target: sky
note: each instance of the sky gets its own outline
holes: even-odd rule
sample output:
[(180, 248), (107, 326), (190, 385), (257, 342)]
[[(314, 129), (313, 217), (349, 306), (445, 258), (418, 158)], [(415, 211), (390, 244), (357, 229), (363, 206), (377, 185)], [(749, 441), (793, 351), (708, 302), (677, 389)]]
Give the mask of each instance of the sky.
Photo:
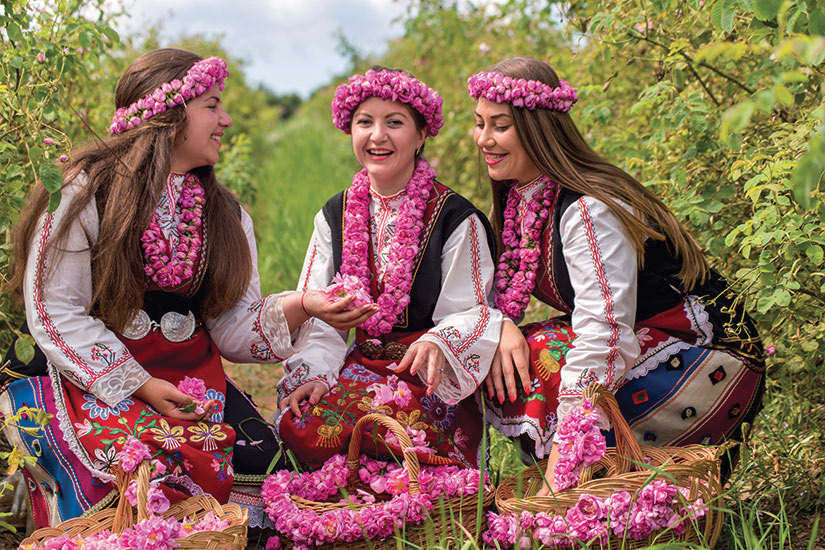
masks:
[(146, 25), (160, 23), (162, 45), (178, 34), (201, 34), (207, 37), (223, 36), (221, 43), (231, 55), (246, 61), (246, 74), (250, 84), (262, 83), (278, 94), (297, 93), (305, 98), (315, 89), (346, 69), (348, 61), (337, 52), (338, 42), (335, 35), (338, 30), (362, 53), (382, 53), (389, 40), (404, 34), (401, 24), (394, 20), (406, 10), (402, 2), (390, 0), (173, 0), (135, 0), (127, 5), (127, 11), (132, 16), (123, 20), (118, 27), (121, 32), (131, 33)]

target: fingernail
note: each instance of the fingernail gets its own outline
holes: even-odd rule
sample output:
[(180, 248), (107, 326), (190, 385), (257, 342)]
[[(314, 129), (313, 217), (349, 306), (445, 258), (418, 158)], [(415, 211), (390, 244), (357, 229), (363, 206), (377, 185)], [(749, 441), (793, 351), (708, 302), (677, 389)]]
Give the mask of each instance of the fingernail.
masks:
[(500, 405), (503, 405), (505, 400), (505, 398), (503, 396), (499, 395), (498, 398)]
[(313, 397), (311, 399), (310, 397), (310, 402), (313, 406), (314, 405), (317, 403), (317, 399)]
[(509, 396), (511, 403), (515, 403), (516, 400), (516, 396), (514, 394), (510, 394)]
[(492, 390), (488, 390), (488, 395), (490, 400), (492, 401), (494, 397)]

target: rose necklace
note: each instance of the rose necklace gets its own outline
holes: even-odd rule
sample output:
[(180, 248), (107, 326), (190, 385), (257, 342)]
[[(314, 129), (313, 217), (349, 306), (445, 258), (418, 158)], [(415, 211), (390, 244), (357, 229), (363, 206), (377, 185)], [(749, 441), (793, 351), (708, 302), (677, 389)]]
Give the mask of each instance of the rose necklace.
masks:
[(170, 248), (164, 238), (158, 220), (157, 210), (140, 238), (145, 258), (144, 270), (146, 275), (161, 288), (168, 289), (178, 287), (185, 281), (192, 278), (194, 265), (197, 258), (201, 241), (198, 228), (202, 225), (203, 206), (205, 202), (205, 194), (197, 176), (188, 172), (184, 178), (180, 194), (174, 207), (180, 210), (180, 220), (177, 226), (179, 237), (177, 246)]
[(549, 211), (556, 186), (548, 177), (542, 174), (535, 182), (543, 185), (542, 189), (534, 193), (527, 205), (523, 218), (524, 226), (518, 218), (519, 195), (514, 184), (510, 189), (503, 215), (502, 239), (505, 249), (499, 259), (495, 279), (495, 287), (498, 293), (495, 297), (495, 306), (512, 319), (517, 319), (522, 315), (529, 301), (536, 282), (536, 271), (540, 256), (539, 243), (542, 232), (549, 216)]
[[(376, 300), (380, 310), (361, 325), (372, 338), (390, 332), (399, 315), (409, 303), (412, 284), (413, 264), (419, 250), (420, 237), (424, 226), (422, 219), (436, 173), (424, 159), (417, 159), (412, 177), (405, 187), (406, 196), (400, 206), (394, 233), (391, 239), (385, 273), (383, 278), (384, 290)], [(354, 174), (352, 186), (347, 192), (347, 200), (344, 215), (344, 228), (341, 272), (345, 275), (353, 275), (360, 279), (365, 288), (370, 288), (369, 279), (370, 271), (368, 255), (370, 236), (368, 225), (370, 216), (369, 203), (370, 182), (366, 169)]]

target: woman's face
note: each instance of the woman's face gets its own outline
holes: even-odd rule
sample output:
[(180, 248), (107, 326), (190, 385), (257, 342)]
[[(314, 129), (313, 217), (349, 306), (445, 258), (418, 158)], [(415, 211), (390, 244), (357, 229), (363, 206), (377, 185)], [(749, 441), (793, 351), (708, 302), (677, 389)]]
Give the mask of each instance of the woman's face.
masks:
[(412, 114), (406, 104), (370, 97), (361, 103), (354, 113), (351, 126), (352, 145), (354, 153), (359, 162), (367, 171), (373, 185), (385, 190), (398, 190), (405, 185), (414, 171), (415, 151), (425, 141), (425, 130), (417, 128)]
[(522, 146), (513, 122), (510, 106), (505, 103), (498, 104), (483, 98), (479, 98), (475, 112), (476, 123), (474, 131), (474, 141), (483, 154), (491, 179), (498, 180), (515, 180), (520, 184), (528, 183), (539, 176), (540, 172)]
[(172, 171), (180, 173), (186, 173), (197, 167), (215, 165), (218, 160), (218, 154), (224, 130), (232, 125), (232, 120), (225, 110), (221, 101), (221, 93), (218, 87), (214, 87), (186, 104), (187, 124), (182, 135), (178, 135), (173, 146), (171, 163)]

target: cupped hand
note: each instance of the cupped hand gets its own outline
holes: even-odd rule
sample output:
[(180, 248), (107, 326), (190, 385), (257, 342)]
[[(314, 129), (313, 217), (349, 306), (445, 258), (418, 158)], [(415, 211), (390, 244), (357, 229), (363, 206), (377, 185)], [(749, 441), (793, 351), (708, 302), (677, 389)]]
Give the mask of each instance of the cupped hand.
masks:
[(334, 302), (327, 297), (325, 292), (318, 290), (307, 290), (303, 298), (303, 306), (308, 314), (321, 320), (333, 327), (340, 330), (347, 330), (361, 324), (378, 311), (378, 304), (368, 304), (352, 309), (348, 309), (355, 298), (354, 296), (347, 296)]
[(526, 394), (530, 394), (531, 380), (529, 371), (530, 359), (530, 349), (520, 329), (511, 321), (505, 320), (502, 324), (500, 341), (492, 362), (490, 371), (485, 381), (490, 398), (496, 397), (501, 405), (509, 397), (511, 402), (515, 402), (517, 395), (516, 375), (518, 376)]
[(401, 361), (396, 368), (394, 372), (402, 372), (409, 368), (410, 374), (415, 375), (422, 369), (426, 369), (427, 395), (432, 395), (440, 384), (442, 380), (447, 361), (442, 351), (436, 344), (426, 341), (418, 341), (410, 346)]
[(310, 405), (315, 405), (322, 397), (328, 393), (328, 388), (325, 383), (317, 382), (313, 382), (302, 385), (287, 397), (281, 400), (278, 405), (280, 411), (289, 407), (296, 418), (301, 418), (300, 403), (305, 400), (309, 400)]
[(206, 402), (203, 413), (189, 412), (184, 412), (179, 409), (195, 402), (195, 399), (178, 390), (176, 386), (164, 379), (152, 377), (134, 392), (135, 396), (148, 404), (162, 416), (187, 421), (196, 422), (210, 415), (217, 404), (216, 400), (210, 400)]

